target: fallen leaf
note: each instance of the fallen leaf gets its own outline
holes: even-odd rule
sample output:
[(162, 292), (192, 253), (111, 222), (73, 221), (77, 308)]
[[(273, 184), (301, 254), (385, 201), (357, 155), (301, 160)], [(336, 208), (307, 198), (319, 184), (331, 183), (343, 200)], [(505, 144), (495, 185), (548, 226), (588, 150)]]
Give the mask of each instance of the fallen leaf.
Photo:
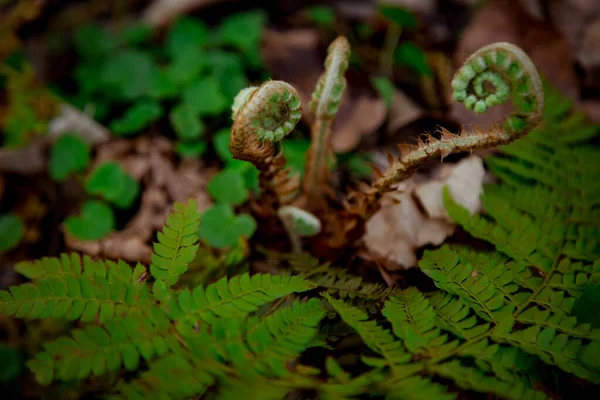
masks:
[(80, 136), (90, 144), (95, 145), (107, 142), (110, 138), (110, 133), (107, 128), (102, 125), (85, 113), (75, 107), (63, 102), (59, 107), (59, 114), (49, 122), (48, 136), (54, 140), (63, 134), (68, 133), (73, 133)]
[(456, 201), (472, 212), (481, 210), (481, 203), (479, 199), (483, 189), (483, 183), (486, 176), (482, 161), (479, 157), (471, 156), (454, 165), (444, 164), (431, 174), (428, 180), (420, 184), (426, 177), (417, 175), (401, 184), (399, 190), (384, 195), (381, 209), (367, 222), (364, 240), (369, 256), (377, 258), (383, 258), (391, 262), (397, 269), (414, 267), (417, 262), (416, 251), (426, 245), (438, 246), (455, 231), (455, 225), (447, 214), (443, 202), (443, 187), (448, 185)]
[(417, 184), (414, 193), (430, 218), (437, 218), (452, 222), (452, 221), (445, 208), (443, 201), (443, 191), (445, 186), (448, 186), (453, 198), (471, 213), (477, 212), (481, 207), (480, 197), (483, 192), (483, 182), (485, 181), (486, 173), (482, 158), (475, 156), (465, 158), (454, 165), (445, 164), (440, 168), (436, 179), (422, 184)]
[(143, 12), (143, 20), (153, 27), (157, 28), (165, 25), (177, 18), (179, 16), (201, 8), (207, 6), (222, 2), (231, 1), (229, 0), (154, 0)]
[(332, 143), (333, 150), (338, 153), (344, 153), (353, 150), (359, 143), (363, 135), (374, 133), (381, 125), (385, 119), (387, 114), (387, 109), (382, 98), (373, 98), (365, 96), (361, 96), (352, 100), (348, 100), (346, 104), (353, 102), (345, 108), (343, 99), (339, 111), (333, 124)]
[(422, 108), (408, 96), (403, 92), (397, 89), (396, 89), (394, 93), (392, 105), (389, 112), (387, 130), (388, 134), (394, 135), (399, 130), (422, 117), (424, 113)]
[(39, 173), (45, 171), (47, 164), (46, 146), (44, 142), (43, 138), (37, 138), (30, 143), (27, 147), (20, 149), (14, 149), (4, 148), (0, 149), (0, 171), (28, 175)]

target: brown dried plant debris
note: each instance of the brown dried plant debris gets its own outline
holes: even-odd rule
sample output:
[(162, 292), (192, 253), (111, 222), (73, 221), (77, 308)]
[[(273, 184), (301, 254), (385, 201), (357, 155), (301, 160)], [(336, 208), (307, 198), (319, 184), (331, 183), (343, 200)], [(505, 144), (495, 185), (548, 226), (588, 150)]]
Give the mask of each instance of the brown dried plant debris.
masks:
[[(267, 67), (274, 77), (285, 81), (293, 85), (299, 93), (304, 109), (308, 110), (312, 93), (320, 76), (323, 72), (323, 64), (322, 55), (319, 50), (319, 32), (314, 29), (295, 29), (284, 31), (280, 31), (273, 29), (267, 29), (264, 40), (263, 55)], [(353, 150), (359, 143), (363, 135), (375, 132), (385, 121), (387, 112), (383, 99), (375, 95), (365, 93), (352, 87), (352, 82), (349, 82), (333, 124), (332, 144), (334, 152), (347, 152)], [(304, 112), (303, 119), (309, 126), (313, 121), (312, 113)]]
[(122, 231), (114, 232), (102, 240), (96, 241), (80, 241), (65, 234), (67, 245), (71, 250), (82, 251), (87, 254), (113, 259), (119, 258), (128, 261), (149, 262), (152, 251), (150, 244), (156, 233), (162, 226), (174, 202), (183, 202), (190, 198), (195, 198), (200, 212), (210, 206), (211, 202), (206, 189), (206, 185), (214, 171), (206, 168), (197, 160), (185, 160), (177, 161), (170, 141), (163, 137), (143, 137), (136, 140), (115, 140), (99, 146), (94, 164), (111, 160), (118, 161), (128, 173), (141, 183), (143, 191), (139, 210)]
[(384, 195), (381, 209), (367, 222), (364, 240), (366, 251), (363, 256), (372, 259), (385, 259), (388, 271), (417, 266), (416, 250), (426, 245), (439, 245), (454, 233), (455, 226), (446, 212), (443, 202), (443, 188), (448, 186), (455, 200), (473, 213), (479, 211), (481, 207), (480, 197), (486, 177), (482, 159), (476, 156), (470, 156), (453, 165), (445, 164), (441, 166), (429, 177), (419, 174), (407, 181), (403, 182), (398, 190)]

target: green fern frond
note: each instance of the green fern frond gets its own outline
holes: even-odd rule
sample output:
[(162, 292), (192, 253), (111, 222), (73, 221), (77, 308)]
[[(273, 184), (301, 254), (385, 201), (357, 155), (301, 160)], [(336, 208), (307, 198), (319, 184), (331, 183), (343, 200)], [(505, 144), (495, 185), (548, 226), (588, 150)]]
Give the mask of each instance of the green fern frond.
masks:
[(286, 364), (295, 359), (310, 345), (311, 341), (318, 332), (318, 326), (326, 311), (321, 307), (319, 299), (312, 299), (306, 302), (295, 302), (290, 306), (277, 311), (258, 322), (256, 318), (249, 319), (246, 326), (247, 336), (244, 342), (248, 349), (242, 352), (235, 353), (230, 350), (228, 355), (233, 365), (237, 367), (241, 374), (280, 377), (288, 375)]
[(201, 321), (211, 323), (223, 318), (231, 319), (244, 317), (257, 310), (261, 306), (281, 297), (297, 292), (302, 292), (312, 289), (313, 285), (301, 278), (294, 276), (290, 277), (274, 276), (266, 274), (258, 274), (251, 276), (247, 274), (242, 274), (229, 279), (225, 277), (207, 287), (199, 286), (193, 290), (185, 289), (168, 301), (167, 306), (169, 315), (176, 323), (177, 331), (187, 337), (194, 335), (196, 325)]
[(463, 389), (495, 394), (503, 398), (507, 398), (529, 400), (544, 400), (550, 398), (544, 393), (534, 389), (525, 381), (505, 381), (493, 376), (487, 375), (476, 368), (466, 367), (461, 364), (457, 359), (431, 368), (432, 372), (442, 377), (453, 380), (459, 387)]
[(391, 297), (386, 303), (382, 313), (392, 324), (392, 328), (395, 335), (401, 339), (406, 347), (411, 353), (423, 356), (431, 357), (443, 355), (455, 349), (459, 345), (458, 341), (449, 341), (448, 335), (442, 333), (441, 329), (436, 326), (436, 315), (434, 309), (430, 305), (428, 300), (415, 288), (410, 288), (397, 296)]
[(160, 310), (154, 308), (148, 316), (131, 316), (106, 322), (103, 328), (96, 325), (89, 325), (82, 329), (74, 329), (69, 336), (63, 336), (44, 345), (44, 351), (38, 354), (27, 363), (28, 368), (34, 372), (37, 381), (42, 385), (46, 385), (56, 379), (63, 380), (82, 379), (92, 375), (99, 376), (111, 371), (117, 371), (124, 365), (126, 369), (133, 371), (137, 369), (141, 358), (148, 360), (168, 352), (170, 348), (178, 347), (177, 336), (169, 333), (170, 322)]
[[(600, 213), (596, 210), (600, 202), (600, 182), (595, 178), (600, 171), (596, 161), (600, 154), (598, 147), (591, 147), (585, 142), (599, 133), (598, 127), (587, 123), (580, 113), (573, 111), (550, 90), (544, 122), (526, 137), (503, 148), (503, 154), (489, 159), (490, 167), (502, 184), (486, 187), (482, 200), (487, 215), (473, 215), (456, 203), (446, 190), (445, 201), (448, 213), (470, 233), (495, 245), (497, 252), (477, 252), (445, 246), (436, 251), (426, 253), (420, 265), (439, 288), (453, 296), (435, 295), (431, 297), (439, 317), (452, 332), (464, 337), (464, 327), (480, 328), (488, 340), (514, 347), (538, 357), (545, 362), (593, 382), (600, 382), (600, 369), (594, 359), (600, 344), (600, 330), (595, 330), (586, 324), (580, 325), (571, 313), (575, 300), (590, 283), (599, 280), (600, 246), (597, 239), (600, 235)], [(462, 312), (463, 327), (453, 323), (451, 316)], [(468, 311), (459, 306), (458, 302), (473, 310), (476, 316), (467, 317)], [(483, 328), (478, 318), (488, 322)]]
[(119, 399), (128, 400), (142, 400), (150, 398), (154, 398), (158, 400), (164, 400), (185, 399), (195, 396), (202, 395), (215, 381), (214, 376), (208, 373), (183, 355), (175, 354), (169, 354), (152, 362), (149, 369), (141, 374), (138, 378), (129, 383), (120, 385), (118, 388), (119, 394), (108, 398), (115, 400)]
[(162, 230), (157, 236), (158, 242), (154, 243), (154, 252), (151, 258), (150, 272), (156, 279), (154, 290), (155, 296), (160, 300), (165, 299), (167, 295), (166, 291), (168, 287), (176, 283), (180, 275), (187, 271), (188, 264), (193, 261), (197, 251), (199, 238), (197, 234), (200, 224), (201, 215), (197, 210), (197, 205), (194, 199), (190, 199), (187, 204), (174, 203), (174, 212), (170, 213)]
[(82, 260), (78, 254), (64, 254), (57, 258), (44, 258), (38, 261), (19, 263), (16, 267), (17, 271), (32, 279), (32, 282), (10, 287), (9, 292), (0, 290), (0, 313), (21, 318), (65, 318), (69, 320), (80, 319), (84, 322), (89, 322), (99, 316), (102, 322), (125, 315), (147, 313), (154, 302), (146, 285), (139, 281), (146, 269), (140, 265), (133, 269), (123, 261), (114, 262), (108, 261), (93, 261), (86, 255)]
[(374, 358), (362, 359), (366, 362), (372, 365), (386, 366), (400, 366), (408, 363), (413, 357), (407, 352), (402, 343), (396, 340), (390, 331), (378, 325), (376, 321), (370, 321), (368, 315), (364, 312), (347, 304), (343, 301), (332, 298), (329, 294), (325, 293), (324, 296), (334, 308), (344, 322), (355, 330), (363, 340), (366, 346), (376, 353), (382, 356), (384, 360), (379, 360)]
[(455, 393), (447, 393), (447, 387), (432, 381), (430, 378), (418, 376), (412, 376), (412, 377), (396, 382), (385, 383), (384, 387), (385, 387), (387, 393), (386, 400), (428, 400), (432, 399), (439, 400), (451, 400), (457, 397)]

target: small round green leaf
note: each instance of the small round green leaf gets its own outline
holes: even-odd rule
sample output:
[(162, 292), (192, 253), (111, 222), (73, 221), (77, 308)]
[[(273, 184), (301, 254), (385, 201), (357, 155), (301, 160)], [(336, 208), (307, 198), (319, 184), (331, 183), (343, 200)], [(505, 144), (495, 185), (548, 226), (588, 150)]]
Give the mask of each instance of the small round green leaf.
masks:
[(143, 100), (136, 103), (131, 107), (127, 109), (121, 118), (113, 120), (110, 125), (110, 129), (114, 133), (125, 136), (137, 133), (161, 117), (163, 110), (159, 103), (154, 100)]
[(178, 137), (183, 140), (192, 140), (200, 138), (204, 131), (205, 127), (203, 122), (198, 115), (198, 113), (193, 108), (186, 104), (181, 104), (174, 107), (169, 114), (170, 121), (173, 128)]
[(85, 186), (87, 192), (92, 195), (100, 195), (110, 201), (118, 198), (123, 190), (125, 183), (125, 173), (119, 164), (113, 161), (109, 161), (101, 164), (93, 171), (86, 181)]
[(24, 236), (25, 232), (25, 226), (19, 217), (12, 213), (9, 213), (4, 215), (0, 215), (0, 253), (6, 252), (15, 248), (20, 243)]
[(210, 32), (206, 25), (202, 21), (188, 17), (182, 17), (173, 26), (168, 34), (166, 42), (166, 46), (170, 54), (174, 57), (181, 53), (185, 52), (191, 48), (195, 48), (200, 47), (206, 44), (210, 38)]
[(106, 236), (113, 228), (115, 223), (115, 219), (112, 211), (110, 207), (103, 203), (98, 201), (93, 200), (85, 203), (82, 208), (80, 216), (76, 216), (68, 217), (65, 221), (65, 226), (68, 233), (77, 238), (83, 240), (99, 240)]
[(244, 214), (236, 216), (230, 206), (226, 205), (215, 205), (207, 210), (203, 214), (198, 232), (199, 237), (213, 247), (218, 248), (226, 248), (234, 246), (242, 237), (249, 238), (254, 232), (256, 228), (256, 223), (251, 216)]
[(100, 78), (104, 84), (104, 92), (111, 97), (120, 98), (130, 100), (140, 97), (148, 93), (151, 78), (154, 76), (154, 70), (157, 68), (149, 54), (138, 50), (133, 50), (124, 50), (115, 56), (108, 59), (101, 72)]
[(386, 106), (389, 109), (392, 105), (395, 89), (394, 85), (388, 78), (384, 77), (372, 77), (371, 81), (373, 85), (379, 93), (383, 99)]
[(207, 145), (204, 141), (197, 141), (193, 142), (178, 142), (175, 148), (176, 152), (183, 158), (193, 158), (201, 156), (206, 150)]
[(224, 204), (238, 205), (243, 203), (248, 199), (249, 193), (245, 185), (244, 178), (241, 172), (236, 170), (225, 169), (211, 179), (207, 187), (209, 192), (216, 202)]
[(19, 349), (11, 347), (6, 344), (0, 344), (0, 382), (3, 383), (9, 382), (15, 379), (22, 373), (24, 365), (24, 360)]
[(432, 71), (427, 59), (425, 52), (413, 42), (403, 42), (396, 50), (394, 57), (396, 63), (408, 66), (417, 72), (423, 75), (432, 75)]
[(186, 106), (199, 115), (217, 115), (229, 109), (229, 105), (227, 99), (222, 91), (218, 80), (214, 77), (204, 77), (194, 82), (182, 92), (182, 99)]
[(55, 142), (50, 150), (49, 171), (51, 178), (57, 181), (65, 181), (72, 173), (84, 170), (88, 166), (90, 159), (90, 147), (82, 138), (77, 135), (71, 134), (64, 134)]

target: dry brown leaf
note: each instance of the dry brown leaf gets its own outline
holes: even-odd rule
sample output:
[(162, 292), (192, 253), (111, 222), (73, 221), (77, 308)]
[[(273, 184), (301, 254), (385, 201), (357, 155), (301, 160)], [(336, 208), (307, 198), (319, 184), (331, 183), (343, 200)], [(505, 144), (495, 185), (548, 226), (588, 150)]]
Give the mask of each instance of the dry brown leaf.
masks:
[[(398, 269), (416, 266), (416, 250), (426, 245), (439, 245), (454, 232), (455, 226), (447, 214), (443, 205), (443, 187), (448, 185), (456, 201), (473, 213), (479, 211), (481, 207), (480, 196), (482, 191), (485, 174), (482, 161), (479, 157), (472, 156), (462, 160), (455, 165), (442, 165), (434, 174), (434, 179), (424, 183), (414, 183), (424, 179), (420, 175), (411, 180), (403, 183), (400, 190), (384, 195), (382, 207), (367, 223), (364, 241), (370, 255), (393, 262)], [(422, 212), (416, 203), (417, 199), (427, 214)]]
[[(343, 153), (353, 150), (359, 143), (363, 135), (372, 133), (378, 129), (386, 118), (387, 110), (383, 99), (379, 97), (375, 98), (365, 96), (361, 96), (353, 100), (346, 101), (347, 107), (344, 107), (344, 99), (340, 105), (340, 110), (337, 115), (333, 125), (332, 146), (334, 151)], [(350, 95), (345, 98), (350, 99)], [(348, 104), (353, 101), (353, 104)]]
[(35, 138), (27, 147), (20, 149), (12, 149), (4, 148), (0, 149), (0, 171), (27, 175), (39, 173), (45, 171), (47, 162), (45, 141), (41, 138)]
[(408, 96), (403, 92), (397, 89), (394, 93), (393, 102), (389, 112), (387, 130), (388, 134), (394, 134), (402, 128), (419, 119), (423, 116), (424, 112), (422, 108)]
[(52, 119), (49, 123), (49, 130), (48, 134), (50, 138), (55, 139), (66, 133), (74, 133), (80, 136), (91, 145), (95, 145), (107, 142), (110, 138), (110, 133), (107, 129), (84, 112), (68, 104), (64, 103), (59, 106), (59, 115)]
[(165, 25), (172, 21), (181, 15), (213, 4), (229, 1), (230, 0), (154, 0), (143, 12), (143, 20), (153, 27), (157, 28)]

